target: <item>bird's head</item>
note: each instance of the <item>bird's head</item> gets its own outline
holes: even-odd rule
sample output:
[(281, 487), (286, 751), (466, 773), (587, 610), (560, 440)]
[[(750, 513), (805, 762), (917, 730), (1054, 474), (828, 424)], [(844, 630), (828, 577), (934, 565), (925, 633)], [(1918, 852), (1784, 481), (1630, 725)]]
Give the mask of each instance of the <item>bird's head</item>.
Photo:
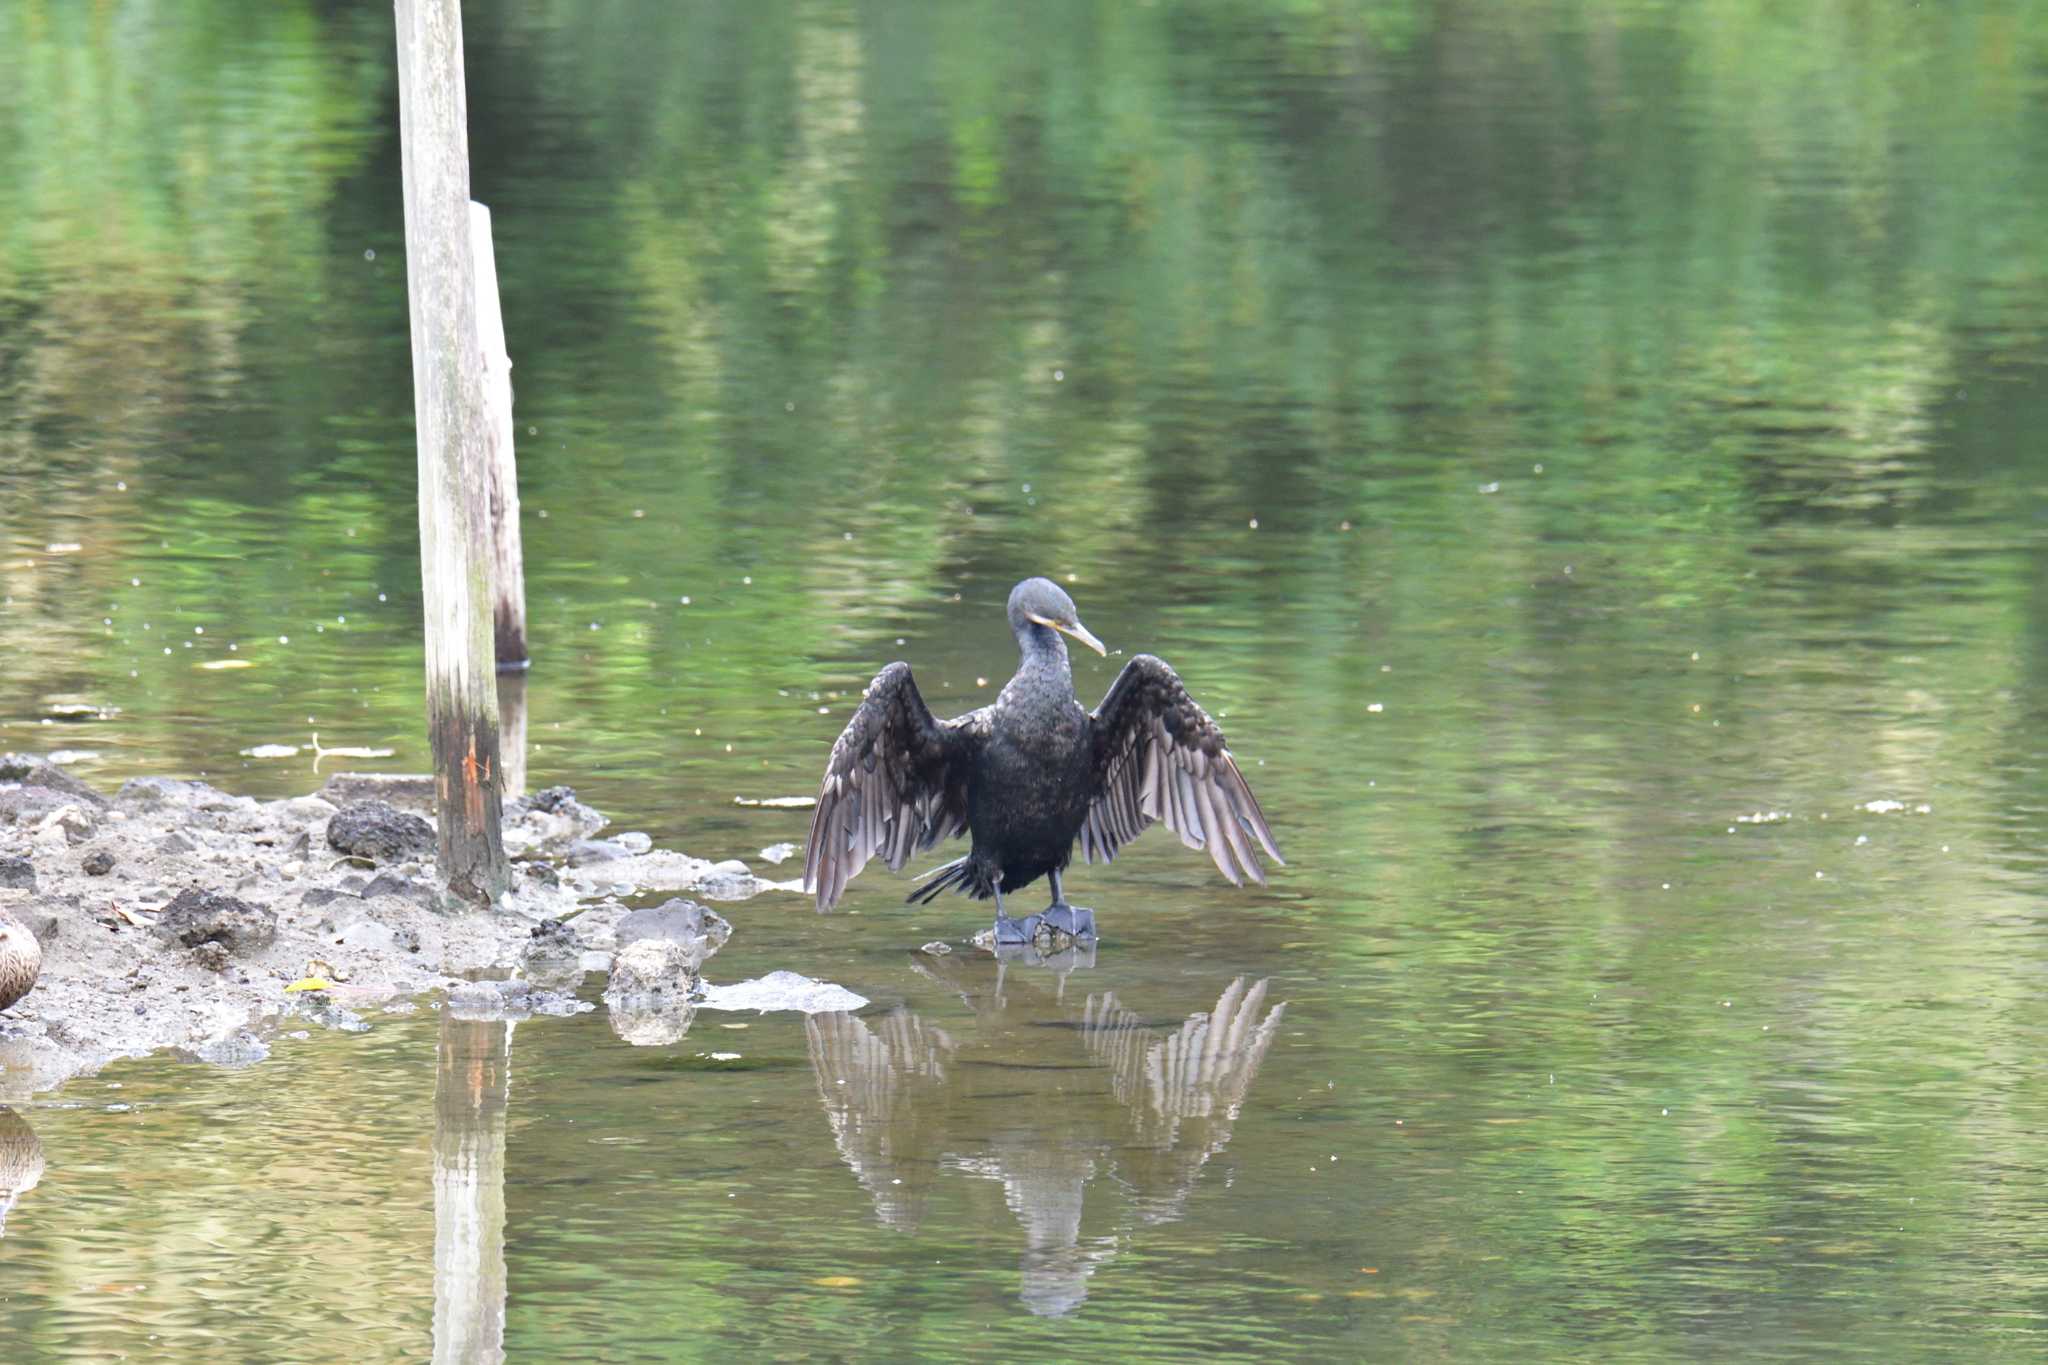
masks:
[(1106, 647), (1080, 622), (1074, 603), (1065, 591), (1050, 579), (1036, 576), (1021, 582), (1013, 589), (1008, 602), (1008, 617), (1013, 630), (1021, 638), (1029, 624), (1044, 626), (1068, 635), (1102, 655), (1106, 655)]

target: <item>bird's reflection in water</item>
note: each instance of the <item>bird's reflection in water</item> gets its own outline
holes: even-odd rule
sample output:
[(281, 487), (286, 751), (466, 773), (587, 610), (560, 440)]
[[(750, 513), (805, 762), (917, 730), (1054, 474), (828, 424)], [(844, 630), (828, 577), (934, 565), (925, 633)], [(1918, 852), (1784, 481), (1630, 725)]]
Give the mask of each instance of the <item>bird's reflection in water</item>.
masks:
[[(882, 1223), (907, 1232), (918, 1227), (942, 1175), (952, 1171), (997, 1180), (1025, 1235), (1021, 1299), (1034, 1314), (1068, 1314), (1085, 1300), (1089, 1275), (1117, 1252), (1132, 1227), (1179, 1218), (1205, 1164), (1223, 1148), (1285, 1009), (1284, 1002), (1265, 1009), (1267, 982), (1232, 981), (1209, 1007), (1174, 1026), (1147, 1020), (1111, 993), (1072, 991), (1058, 958), (1051, 973), (985, 957), (960, 963), (919, 957), (918, 970), (952, 988), (975, 1012), (958, 1037), (905, 1008), (865, 1019), (838, 1012), (807, 1020), (809, 1054), (837, 1149), (872, 1198)], [(1097, 1175), (1097, 1216), (1103, 1191), (1112, 1191), (1115, 1233), (1083, 1240), (1083, 1195)]]
[(6, 1218), (20, 1198), (36, 1187), (44, 1171), (45, 1160), (42, 1143), (24, 1117), (4, 1105), (0, 1105), (0, 1235), (4, 1235)]

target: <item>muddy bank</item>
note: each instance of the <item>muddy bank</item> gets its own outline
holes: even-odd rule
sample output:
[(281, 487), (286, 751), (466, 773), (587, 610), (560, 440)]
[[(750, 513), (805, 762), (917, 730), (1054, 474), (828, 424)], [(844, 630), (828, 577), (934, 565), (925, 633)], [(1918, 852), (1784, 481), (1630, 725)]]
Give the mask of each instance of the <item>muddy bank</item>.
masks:
[(525, 1013), (581, 1008), (566, 996), (584, 972), (609, 966), (626, 897), (663, 890), (730, 902), (792, 885), (761, 878), (739, 862), (714, 863), (654, 847), (644, 834), (603, 835), (606, 819), (560, 787), (509, 802), (505, 835), (516, 884), (498, 908), (484, 912), (442, 895), (435, 884), (427, 779), (343, 774), (309, 795), (263, 803), (197, 782), (144, 777), (102, 794), (39, 758), (0, 754), (0, 907), (27, 926), (43, 947), (43, 966), (35, 990), (0, 1017), (0, 1101), (18, 1099), (120, 1058), (173, 1047), (224, 1065), (260, 1060), (278, 1027), (360, 1027), (381, 1008), (409, 1009), (411, 998), (443, 989), (477, 1009), (491, 1008), (494, 988), (464, 984), (481, 975), (519, 974), (506, 1006)]

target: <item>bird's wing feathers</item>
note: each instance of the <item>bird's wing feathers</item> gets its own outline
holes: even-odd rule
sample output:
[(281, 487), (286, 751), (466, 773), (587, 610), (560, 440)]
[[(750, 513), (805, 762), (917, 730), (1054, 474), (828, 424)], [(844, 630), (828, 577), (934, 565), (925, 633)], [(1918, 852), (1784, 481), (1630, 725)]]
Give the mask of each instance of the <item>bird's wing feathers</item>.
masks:
[(1079, 836), (1083, 854), (1089, 861), (1107, 861), (1153, 821), (1164, 821), (1187, 847), (1206, 850), (1223, 875), (1237, 885), (1247, 876), (1263, 884), (1266, 876), (1253, 841), (1277, 862), (1284, 863), (1258, 803), (1210, 716), (1191, 698), (1174, 670), (1155, 656), (1140, 654), (1129, 660), (1094, 713), (1094, 793)]
[(986, 732), (986, 709), (946, 721), (936, 720), (920, 695), (908, 665), (898, 661), (885, 667), (871, 682), (859, 707), (834, 745), (821, 786), (806, 854), (805, 889), (815, 894), (819, 911), (827, 911), (839, 900), (847, 882), (874, 856), (881, 855), (892, 869), (899, 869), (911, 854), (967, 829), (967, 789), (973, 743)]

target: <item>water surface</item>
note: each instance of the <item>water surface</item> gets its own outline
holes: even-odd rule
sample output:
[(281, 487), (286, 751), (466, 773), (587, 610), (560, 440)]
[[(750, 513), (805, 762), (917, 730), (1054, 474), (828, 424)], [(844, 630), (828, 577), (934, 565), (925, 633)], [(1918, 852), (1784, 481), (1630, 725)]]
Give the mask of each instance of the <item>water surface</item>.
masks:
[[(1013, 663), (999, 605), (1021, 575), (1057, 575), (1111, 650), (1164, 655), (1225, 726), (1290, 858), (1270, 887), (1236, 892), (1159, 832), (1069, 884), (1105, 932), (1094, 965), (1059, 970), (913, 950), (979, 928), (980, 906), (902, 907), (903, 882), (871, 868), (829, 919), (786, 897), (743, 904), (715, 978), (790, 967), (870, 997), (856, 1017), (700, 1017), (673, 1048), (630, 1049), (595, 1015), (501, 1026), (382, 1015), (370, 1035), (289, 1040), (250, 1071), (128, 1063), (25, 1109), (46, 1163), (0, 1239), (6, 1358), (267, 1357), (293, 1341), (367, 1360), (504, 1348), (517, 1359), (1002, 1357), (2037, 1356), (2048, 1325), (2048, 1111), (2041, 720), (2048, 712), (2048, 425), (2044, 19), (2035, 5), (1357, 4), (567, 6), (469, 5), (475, 191), (493, 206), (517, 397), (533, 639), (528, 771), (693, 854), (743, 857), (803, 834), (804, 816), (732, 803), (809, 790), (865, 679), (900, 656), (942, 714), (988, 701)], [(425, 766), (403, 265), (388, 19), (310, 5), (213, 3), (185, 14), (19, 2), (0, 17), (0, 744), (74, 754), (89, 781), (165, 771), (265, 796), (307, 791), (338, 761), (245, 756), (257, 744), (392, 747), (395, 768)], [(1241, 980), (1271, 1033), (1182, 1088), (1142, 1080), (1194, 1015), (1230, 1018)], [(1076, 661), (1085, 698), (1108, 687), (1117, 657)]]

